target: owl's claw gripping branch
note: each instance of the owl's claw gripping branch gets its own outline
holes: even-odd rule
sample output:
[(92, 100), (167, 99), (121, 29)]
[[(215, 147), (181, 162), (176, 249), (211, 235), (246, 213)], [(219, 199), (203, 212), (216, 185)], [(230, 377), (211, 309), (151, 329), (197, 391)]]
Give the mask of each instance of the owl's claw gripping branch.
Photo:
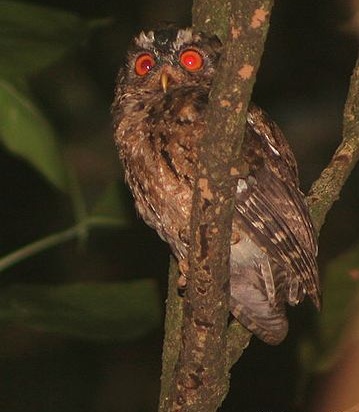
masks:
[(189, 268), (188, 259), (183, 259), (178, 262), (179, 275), (177, 284), (179, 289), (183, 290), (186, 288), (187, 284)]

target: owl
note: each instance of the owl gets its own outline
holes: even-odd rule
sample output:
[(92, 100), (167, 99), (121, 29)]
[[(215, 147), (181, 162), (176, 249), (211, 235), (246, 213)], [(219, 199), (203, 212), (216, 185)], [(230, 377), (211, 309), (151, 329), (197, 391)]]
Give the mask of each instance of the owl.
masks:
[[(125, 172), (125, 178), (132, 192), (138, 213), (149, 226), (155, 229), (161, 238), (169, 244), (174, 255), (180, 264), (186, 261), (189, 249), (189, 228), (193, 193), (200, 146), (206, 129), (205, 114), (211, 88), (222, 46), (218, 38), (194, 31), (190, 28), (181, 29), (170, 26), (138, 34), (128, 52), (127, 64), (119, 73), (112, 110), (114, 121), (114, 138)], [(285, 304), (296, 305), (308, 295), (319, 310), (320, 304), (320, 292), (316, 260), (317, 239), (299, 183), (296, 162), (289, 146), (280, 130), (260, 108), (251, 103), (248, 110), (245, 136), (240, 160), (248, 173), (238, 179), (232, 228), (230, 263), (230, 311), (239, 322), (264, 342), (275, 345), (284, 339), (288, 330)]]

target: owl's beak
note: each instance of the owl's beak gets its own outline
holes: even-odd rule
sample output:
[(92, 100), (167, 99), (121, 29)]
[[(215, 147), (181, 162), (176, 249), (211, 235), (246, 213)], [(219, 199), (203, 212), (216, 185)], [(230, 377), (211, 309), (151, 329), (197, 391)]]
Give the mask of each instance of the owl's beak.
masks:
[(167, 91), (168, 86), (168, 82), (169, 78), (167, 73), (164, 70), (161, 74), (160, 79), (161, 85), (164, 93), (168, 92)]

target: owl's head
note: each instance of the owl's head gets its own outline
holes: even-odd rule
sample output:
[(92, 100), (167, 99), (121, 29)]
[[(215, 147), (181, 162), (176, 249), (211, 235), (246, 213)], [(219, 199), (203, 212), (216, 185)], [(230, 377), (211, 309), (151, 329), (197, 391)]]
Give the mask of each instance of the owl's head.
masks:
[(135, 90), (163, 92), (165, 93), (173, 88), (188, 86), (210, 85), (213, 77), (220, 53), (221, 43), (217, 37), (211, 37), (201, 33), (193, 32), (191, 28), (181, 29), (172, 26), (140, 33), (134, 40), (129, 53), (125, 73), (125, 83), (131, 85)]

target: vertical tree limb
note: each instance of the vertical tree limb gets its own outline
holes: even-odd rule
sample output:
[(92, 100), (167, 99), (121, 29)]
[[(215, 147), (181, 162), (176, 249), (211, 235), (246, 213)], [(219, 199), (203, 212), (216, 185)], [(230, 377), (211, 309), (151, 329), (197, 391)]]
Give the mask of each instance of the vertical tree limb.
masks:
[[(193, 23), (198, 30), (215, 33), (223, 40), (228, 37), (214, 84), (208, 111), (208, 131), (201, 152), (199, 171), (193, 205), (190, 264), (191, 271), (184, 303), (184, 326), (180, 328), (182, 317), (182, 303), (175, 291), (177, 287), (172, 265), (165, 338), (160, 412), (175, 411), (215, 412), (221, 403), (228, 389), (229, 370), (248, 344), (251, 334), (237, 323), (227, 328), (229, 274), (228, 269), (233, 198), (236, 182), (241, 171), (237, 162), (245, 124), (245, 115), (264, 43), (272, 1), (235, 1), (223, 3), (219, 0), (195, 0), (193, 10)], [(318, 233), (327, 214), (359, 157), (359, 59), (352, 78), (344, 115), (344, 137), (331, 162), (314, 184), (307, 199)]]
[[(232, 1), (225, 4), (229, 13), (226, 18), (228, 34), (218, 69), (219, 76), (214, 81), (207, 115), (208, 123), (207, 132), (203, 140), (199, 157), (198, 175), (195, 187), (191, 224), (190, 267), (188, 285), (184, 299), (184, 317), (182, 333), (182, 346), (175, 369), (171, 389), (166, 402), (169, 408), (160, 410), (207, 412), (216, 411), (228, 391), (229, 381), (229, 365), (225, 351), (229, 308), (229, 259), (232, 216), (234, 204), (233, 198), (241, 171), (238, 163), (239, 153), (245, 126), (247, 108), (264, 45), (272, 2), (271, 0)], [(198, 18), (195, 25), (201, 29), (208, 23), (208, 17), (203, 22)], [(201, 9), (201, 2), (197, 1), (193, 7)]]
[(183, 316), (183, 300), (178, 293), (178, 278), (179, 274), (177, 268), (177, 264), (174, 258), (171, 255), (170, 262), (168, 288), (168, 295), (166, 303), (165, 333), (162, 356), (161, 392), (160, 397), (159, 411), (162, 412), (168, 411), (169, 394), (171, 389), (175, 366), (177, 362), (181, 344), (181, 336)]

